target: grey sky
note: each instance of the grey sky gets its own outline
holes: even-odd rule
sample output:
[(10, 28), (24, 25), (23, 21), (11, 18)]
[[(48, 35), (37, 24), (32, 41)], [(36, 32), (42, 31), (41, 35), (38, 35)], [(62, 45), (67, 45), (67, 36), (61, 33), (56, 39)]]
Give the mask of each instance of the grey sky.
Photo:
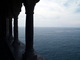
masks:
[[(36, 6), (34, 12), (34, 27), (79, 27), (80, 25), (80, 0), (40, 0), (40, 2), (36, 4)], [(19, 26), (25, 26), (25, 11), (24, 7), (22, 7), (22, 11), (19, 16)]]

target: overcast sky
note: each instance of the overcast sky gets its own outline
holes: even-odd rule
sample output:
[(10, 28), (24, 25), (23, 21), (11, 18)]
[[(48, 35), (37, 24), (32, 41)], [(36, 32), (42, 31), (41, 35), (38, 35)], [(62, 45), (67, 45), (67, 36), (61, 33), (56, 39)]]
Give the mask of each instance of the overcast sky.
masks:
[[(40, 0), (40, 2), (36, 4), (34, 12), (34, 27), (80, 27), (80, 0)], [(23, 27), (24, 25), (25, 27), (25, 11), (24, 7), (22, 7), (22, 11), (19, 16), (19, 26)]]

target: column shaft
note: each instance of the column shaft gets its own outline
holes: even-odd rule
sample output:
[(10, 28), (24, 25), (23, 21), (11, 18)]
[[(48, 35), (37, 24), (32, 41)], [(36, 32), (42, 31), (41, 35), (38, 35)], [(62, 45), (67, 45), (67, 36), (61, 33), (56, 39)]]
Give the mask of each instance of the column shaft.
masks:
[(9, 18), (9, 35), (12, 39), (12, 18)]
[(14, 43), (17, 43), (18, 41), (18, 20), (16, 16), (14, 19)]
[[(25, 29), (26, 35), (25, 34), (26, 41), (26, 51), (33, 51), (33, 13), (27, 13), (26, 18), (26, 31)], [(29, 10), (29, 12), (30, 12), (30, 11)]]

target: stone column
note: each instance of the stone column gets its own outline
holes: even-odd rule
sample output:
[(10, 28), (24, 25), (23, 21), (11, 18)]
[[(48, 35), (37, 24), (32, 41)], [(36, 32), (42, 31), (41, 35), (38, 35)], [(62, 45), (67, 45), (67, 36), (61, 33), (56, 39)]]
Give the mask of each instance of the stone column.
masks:
[(26, 32), (25, 36), (26, 42), (26, 51), (31, 52), (33, 52), (34, 48), (33, 50), (33, 9), (32, 8), (34, 7), (27, 7), (26, 18), (26, 27), (24, 28), (26, 28), (25, 32)]
[(14, 17), (14, 40), (13, 44), (16, 48), (16, 46), (18, 42), (18, 18), (16, 17)]
[(10, 41), (9, 37), (10, 39), (9, 34), (9, 20), (10, 19), (6, 18), (6, 38), (9, 42)]
[(12, 18), (9, 18), (9, 34), (12, 38)]
[[(34, 31), (33, 33), (34, 29), (34, 25), (33, 27), (34, 23), (33, 25), (33, 19), (34, 9), (36, 2), (32, 1), (34, 0), (30, 1), (31, 0), (27, 1), (24, 0), (24, 4), (26, 13), (26, 20), (25, 33), (25, 43), (26, 41), (25, 52), (23, 58), (25, 60), (27, 59), (32, 60), (37, 60), (37, 57), (34, 52), (33, 43), (33, 39)], [(25, 2), (26, 2), (26, 3), (25, 4)]]
[(26, 41), (25, 52), (23, 58), (23, 60), (30, 59), (28, 60), (33, 60), (31, 59), (36, 60), (35, 58), (37, 57), (34, 55), (33, 40), (33, 34), (34, 36), (33, 32), (34, 28), (33, 30), (33, 14), (34, 6), (27, 6), (24, 8), (28, 8), (26, 10), (26, 20), (25, 33), (25, 43)]
[(9, 40), (11, 44), (12, 41), (12, 18), (9, 18)]
[(26, 41), (25, 52), (23, 58), (25, 60), (27, 59), (32, 60), (36, 60), (37, 58), (37, 57), (34, 52), (33, 43), (33, 34), (34, 36), (33, 32), (34, 34), (33, 29), (34, 31), (33, 22), (33, 18), (34, 8), (36, 4), (39, 0), (23, 0), (24, 6), (25, 6), (26, 16), (26, 20), (25, 33), (25, 43)]

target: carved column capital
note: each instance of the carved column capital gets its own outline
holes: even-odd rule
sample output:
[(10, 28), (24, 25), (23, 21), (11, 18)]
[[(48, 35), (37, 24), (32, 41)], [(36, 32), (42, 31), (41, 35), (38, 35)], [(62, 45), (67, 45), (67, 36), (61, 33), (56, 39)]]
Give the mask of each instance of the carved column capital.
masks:
[(26, 14), (30, 13), (28, 14), (32, 13), (30, 14), (34, 13), (34, 8), (37, 2), (41, 1), (39, 0), (23, 0), (23, 1), (25, 8)]

